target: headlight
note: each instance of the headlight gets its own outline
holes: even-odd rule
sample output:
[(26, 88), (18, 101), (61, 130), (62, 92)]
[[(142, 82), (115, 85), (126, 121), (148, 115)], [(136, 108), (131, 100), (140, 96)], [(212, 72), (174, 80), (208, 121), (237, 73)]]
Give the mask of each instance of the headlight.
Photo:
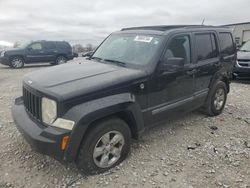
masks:
[(2, 51), (1, 53), (1, 57), (3, 57), (5, 53), (5, 51)]
[(43, 97), (42, 100), (42, 121), (47, 124), (50, 125), (56, 120), (57, 114), (57, 105), (56, 101)]

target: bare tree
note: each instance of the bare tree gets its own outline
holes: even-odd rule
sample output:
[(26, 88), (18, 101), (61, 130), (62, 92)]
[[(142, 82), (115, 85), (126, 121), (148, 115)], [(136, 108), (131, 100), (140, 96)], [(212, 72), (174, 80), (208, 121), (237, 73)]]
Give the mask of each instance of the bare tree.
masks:
[(93, 51), (93, 49), (94, 49), (92, 44), (87, 44), (86, 47), (86, 51)]
[(74, 52), (79, 53), (85, 52), (85, 48), (80, 44), (76, 44), (72, 46)]

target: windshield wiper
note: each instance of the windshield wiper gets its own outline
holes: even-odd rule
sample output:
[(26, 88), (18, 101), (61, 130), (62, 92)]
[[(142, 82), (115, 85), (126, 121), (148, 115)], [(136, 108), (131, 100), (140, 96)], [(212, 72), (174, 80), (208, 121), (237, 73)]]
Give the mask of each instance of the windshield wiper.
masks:
[(240, 50), (238, 51), (246, 52), (250, 52), (250, 50)]
[(104, 61), (114, 63), (122, 66), (126, 66), (126, 63), (116, 60), (108, 59), (103, 59)]
[(103, 59), (98, 57), (92, 57), (89, 59), (94, 59), (100, 61), (104, 60)]

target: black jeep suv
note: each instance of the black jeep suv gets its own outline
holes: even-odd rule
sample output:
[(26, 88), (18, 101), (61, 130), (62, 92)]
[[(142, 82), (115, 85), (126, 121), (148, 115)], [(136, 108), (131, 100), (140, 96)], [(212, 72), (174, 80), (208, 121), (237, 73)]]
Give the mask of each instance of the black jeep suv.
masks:
[(108, 36), (89, 59), (82, 62), (67, 64), (41, 70), (30, 74), (25, 77), (23, 83), (23, 96), (16, 99), (12, 112), (17, 127), (29, 143), (40, 152), (68, 162), (74, 161), (80, 169), (89, 174), (101, 173), (113, 167), (125, 159), (129, 151), (131, 138), (138, 138), (146, 128), (164, 122), (166, 118), (181, 117), (183, 113), (189, 112), (199, 108), (211, 116), (219, 115), (224, 108), (229, 90), (229, 78), (236, 60), (236, 50), (233, 38), (229, 29), (220, 27), (198, 26), (154, 26), (150, 27), (127, 28)]
[(49, 62), (53, 65), (58, 64), (66, 63), (66, 61), (73, 59), (74, 55), (73, 56), (72, 48), (68, 42), (62, 41), (34, 41), (23, 45), (18, 48), (13, 49), (4, 51), (1, 52), (0, 59), (0, 63), (7, 65), (13, 68), (22, 68), (25, 64)]

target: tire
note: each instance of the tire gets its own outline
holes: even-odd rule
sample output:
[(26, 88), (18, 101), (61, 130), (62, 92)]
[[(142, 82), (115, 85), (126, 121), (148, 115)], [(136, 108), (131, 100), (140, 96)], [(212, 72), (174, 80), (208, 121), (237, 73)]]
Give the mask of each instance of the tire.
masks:
[(10, 67), (15, 69), (19, 69), (23, 67), (24, 65), (24, 61), (22, 57), (16, 56), (17, 57), (12, 57), (10, 61)]
[(204, 106), (204, 110), (205, 114), (209, 115), (210, 116), (216, 116), (221, 114), (225, 106), (227, 98), (227, 87), (225, 83), (221, 81), (218, 81), (211, 89), (209, 93), (206, 101)]
[(57, 57), (54, 63), (51, 63), (51, 65), (56, 65), (63, 64), (67, 62), (67, 59), (63, 56), (61, 55)]
[[(117, 165), (124, 160), (127, 156), (130, 150), (131, 134), (130, 130), (127, 124), (122, 120), (118, 118), (112, 118), (101, 121), (96, 124), (91, 125), (94, 126), (91, 130), (86, 133), (86, 136), (83, 140), (80, 147), (76, 162), (78, 168), (83, 172), (90, 175), (102, 173)], [(109, 141), (116, 140), (112, 138), (117, 138), (117, 143), (112, 146)], [(111, 154), (116, 152), (116, 155)]]

